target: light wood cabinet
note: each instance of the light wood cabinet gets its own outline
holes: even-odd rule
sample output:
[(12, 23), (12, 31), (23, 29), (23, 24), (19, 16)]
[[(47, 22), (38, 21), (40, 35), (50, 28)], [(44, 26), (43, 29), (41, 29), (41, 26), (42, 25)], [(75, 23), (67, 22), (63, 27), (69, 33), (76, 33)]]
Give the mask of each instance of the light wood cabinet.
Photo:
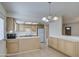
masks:
[(32, 25), (32, 31), (35, 32), (37, 31), (37, 25)]
[(7, 46), (6, 44), (7, 50), (7, 54), (13, 54), (22, 52), (31, 50), (40, 49), (40, 42), (38, 37), (33, 38), (35, 37), (31, 38), (32, 37), (27, 38), (23, 37), (25, 38), (12, 39), (8, 39), (6, 42)]
[(76, 56), (79, 56), (79, 42), (76, 42), (75, 45)]
[(7, 40), (6, 45), (7, 43), (7, 53), (17, 53), (18, 51), (18, 46), (19, 48), (18, 44), (18, 40), (14, 40), (16, 39), (12, 40)]
[(70, 56), (75, 56), (75, 50), (76, 52), (75, 47), (75, 42), (70, 41), (66, 40), (63, 41), (65, 41), (64, 44), (65, 47), (63, 48), (65, 49), (64, 53)]
[(53, 38), (53, 46), (56, 50), (58, 47), (58, 43), (57, 38)]
[(48, 40), (48, 46), (50, 46), (63, 53), (69, 56), (75, 56), (73, 57), (78, 56), (79, 56), (79, 42), (75, 41), (72, 41), (64, 39), (56, 38), (50, 37)]
[(34, 39), (29, 39), (31, 38), (27, 39), (19, 40), (19, 51), (26, 51), (30, 50), (39, 49), (40, 48), (40, 44), (38, 40), (39, 39), (32, 38)]
[(21, 32), (24, 32), (24, 24), (19, 24), (19, 28), (18, 26), (19, 29), (17, 29)]
[(23, 32), (27, 32), (28, 30), (28, 29), (33, 32), (37, 32), (37, 25), (35, 24), (17, 24), (16, 22), (16, 31)]
[(52, 37), (49, 37), (48, 40), (48, 46), (53, 47), (53, 42)]
[[(19, 40), (19, 51), (25, 51), (31, 49), (29, 48), (31, 44), (30, 41), (29, 43), (30, 39), (29, 40), (25, 39), (21, 40)], [(30, 44), (30, 45), (29, 46), (29, 44)]]
[(49, 46), (54, 48), (57, 49), (58, 45), (57, 41), (58, 43), (57, 38), (50, 38), (48, 41), (49, 45), (48, 43)]
[(30, 28), (32, 27), (31, 24), (24, 24), (24, 32), (26, 32), (30, 31), (30, 33), (32, 29)]
[(7, 17), (6, 20), (6, 28), (7, 26), (6, 30), (7, 32), (14, 31), (15, 31), (15, 22), (14, 18), (10, 17)]
[(15, 32), (18, 32), (19, 30), (19, 24), (15, 23)]
[(58, 50), (62, 52), (65, 52), (65, 48), (64, 50), (65, 47), (64, 44), (64, 40), (62, 39), (58, 39)]

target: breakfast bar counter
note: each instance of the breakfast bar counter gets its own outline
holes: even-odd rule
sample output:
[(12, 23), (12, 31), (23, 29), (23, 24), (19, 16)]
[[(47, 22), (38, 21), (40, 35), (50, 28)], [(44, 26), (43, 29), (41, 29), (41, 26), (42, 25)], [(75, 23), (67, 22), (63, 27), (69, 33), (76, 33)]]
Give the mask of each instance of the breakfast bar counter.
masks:
[(57, 50), (58, 51), (59, 51), (69, 56), (74, 56), (75, 58), (75, 56), (79, 57), (79, 37), (69, 36), (50, 36), (48, 40), (48, 46)]

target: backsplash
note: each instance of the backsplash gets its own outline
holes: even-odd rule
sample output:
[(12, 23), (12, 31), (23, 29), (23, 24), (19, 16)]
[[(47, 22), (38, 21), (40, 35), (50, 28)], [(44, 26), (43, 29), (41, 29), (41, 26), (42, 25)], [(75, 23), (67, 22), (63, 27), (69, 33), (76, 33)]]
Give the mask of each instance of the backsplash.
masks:
[(29, 31), (31, 32), (16, 32), (16, 36), (22, 36), (20, 37), (26, 36), (30, 36), (37, 35), (37, 32), (33, 32)]

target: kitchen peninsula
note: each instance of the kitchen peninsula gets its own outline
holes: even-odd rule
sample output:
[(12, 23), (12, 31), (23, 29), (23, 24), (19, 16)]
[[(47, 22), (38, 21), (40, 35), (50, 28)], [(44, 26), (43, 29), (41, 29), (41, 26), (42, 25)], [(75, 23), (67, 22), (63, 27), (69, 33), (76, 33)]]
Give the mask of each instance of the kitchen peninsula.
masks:
[(60, 36), (50, 36), (48, 40), (48, 46), (57, 50), (58, 51), (59, 51), (69, 56), (71, 56), (78, 57), (79, 55), (79, 37), (71, 36), (67, 36), (64, 35)]
[(30, 37), (18, 37), (15, 39), (7, 39), (7, 54), (11, 54), (9, 55), (14, 54), (21, 53), (33, 50), (40, 49), (40, 44), (39, 37), (37, 36), (34, 36)]

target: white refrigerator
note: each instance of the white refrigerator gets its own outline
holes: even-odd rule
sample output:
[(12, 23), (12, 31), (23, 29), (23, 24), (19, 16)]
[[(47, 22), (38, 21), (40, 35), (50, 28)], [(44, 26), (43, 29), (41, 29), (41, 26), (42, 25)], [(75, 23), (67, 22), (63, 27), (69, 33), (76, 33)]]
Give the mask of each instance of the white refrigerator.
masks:
[(40, 28), (38, 28), (38, 35), (40, 38), (40, 42), (43, 43), (45, 42), (45, 33), (44, 29)]

